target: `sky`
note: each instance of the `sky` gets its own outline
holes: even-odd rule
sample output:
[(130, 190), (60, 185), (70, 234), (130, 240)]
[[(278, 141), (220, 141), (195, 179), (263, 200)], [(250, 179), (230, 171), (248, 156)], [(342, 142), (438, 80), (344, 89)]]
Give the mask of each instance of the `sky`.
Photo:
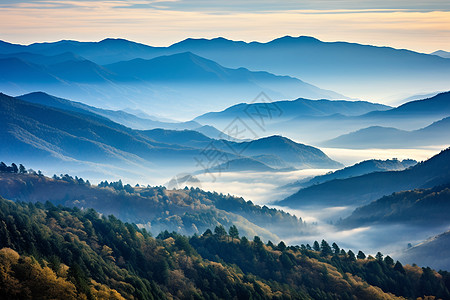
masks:
[(316, 0), (312, 1), (278, 0), (228, 0), (224, 1), (212, 0), (86, 0), (82, 1), (68, 0), (0, 0), (0, 40), (21, 44), (68, 39), (83, 41), (98, 41), (108, 37), (115, 38), (123, 38), (155, 46), (166, 46), (189, 37), (196, 38), (212, 38), (220, 36), (235, 40), (266, 42), (285, 35), (298, 36), (302, 35), (313, 36), (324, 41), (344, 41), (414, 50), (420, 52), (428, 53), (438, 50), (450, 51), (450, 0), (419, 0)]

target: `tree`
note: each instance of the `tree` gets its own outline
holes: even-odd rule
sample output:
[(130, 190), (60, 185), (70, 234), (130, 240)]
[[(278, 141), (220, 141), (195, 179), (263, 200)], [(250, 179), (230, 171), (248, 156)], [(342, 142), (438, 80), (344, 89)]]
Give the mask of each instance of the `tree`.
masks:
[(16, 164), (14, 163), (11, 164), (12, 170), (13, 173), (18, 173), (18, 168)]
[(6, 164), (2, 161), (0, 164), (0, 172), (7, 172), (8, 169)]
[(347, 253), (349, 261), (350, 260), (351, 261), (355, 261), (356, 259), (355, 255), (350, 249)]
[(203, 236), (212, 236), (213, 234), (211, 230), (209, 229), (207, 229), (203, 234)]
[(338, 255), (340, 253), (340, 249), (338, 245), (334, 242), (332, 245), (332, 246), (334, 253), (334, 254)]
[(394, 260), (389, 256), (387, 256), (384, 258), (384, 262), (387, 264), (385, 265), (392, 266), (394, 265)]
[(321, 243), (321, 255), (323, 256), (327, 256), (332, 254), (332, 250), (329, 244), (324, 240), (322, 240)]
[(215, 235), (217, 235), (219, 237), (223, 237), (227, 235), (227, 233), (225, 229), (222, 225), (218, 225), (220, 226), (216, 226), (214, 230)]
[(360, 250), (357, 255), (357, 258), (360, 259), (364, 260), (366, 257), (366, 255)]
[(406, 273), (402, 265), (398, 260), (394, 266), (394, 270), (403, 274), (405, 274)]
[(284, 251), (285, 251), (287, 247), (286, 248), (286, 244), (282, 241), (281, 240), (277, 247), (278, 250), (283, 252)]
[(19, 166), (19, 173), (22, 174), (26, 174), (27, 172), (26, 168), (21, 164)]
[(239, 232), (236, 226), (234, 225), (232, 225), (229, 229), (229, 235), (233, 238), (238, 239), (239, 237)]
[(376, 257), (375, 255), (376, 260), (380, 262), (383, 261), (383, 254), (381, 252), (377, 252)]
[(319, 252), (320, 250), (320, 246), (318, 242), (316, 241), (314, 241), (313, 246), (313, 250)]
[(260, 238), (259, 236), (254, 236), (253, 243), (254, 241), (254, 245), (256, 249), (262, 249), (263, 247), (263, 243)]

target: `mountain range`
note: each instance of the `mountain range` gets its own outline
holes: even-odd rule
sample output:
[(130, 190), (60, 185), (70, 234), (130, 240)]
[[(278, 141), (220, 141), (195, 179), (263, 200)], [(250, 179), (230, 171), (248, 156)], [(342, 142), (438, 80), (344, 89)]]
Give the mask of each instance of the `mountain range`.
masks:
[[(40, 161), (52, 162), (56, 166), (70, 166), (76, 169), (82, 168), (86, 171), (91, 168), (90, 173), (103, 172), (122, 173), (123, 179), (127, 175), (134, 179), (162, 172), (159, 167), (164, 166), (164, 173), (185, 168), (192, 171), (203, 168), (195, 164), (196, 160), (206, 160), (210, 157), (225, 157), (228, 161), (242, 156), (265, 155), (276, 156), (283, 155), (283, 161), (296, 167), (335, 167), (341, 165), (326, 156), (322, 151), (313, 147), (295, 143), (283, 137), (270, 137), (251, 142), (229, 141), (212, 139), (196, 131), (168, 131), (163, 129), (146, 131), (133, 130), (96, 113), (105, 115), (105, 111), (94, 109), (41, 94), (31, 94), (22, 98), (29, 99), (36, 96), (35, 103), (28, 102), (1, 94), (1, 102), (0, 123), (4, 129), (0, 133), (4, 142), (10, 146), (0, 149), (2, 156), (12, 160), (20, 160), (28, 164)], [(42, 101), (51, 101), (53, 107), (41, 105)], [(115, 113), (108, 112), (107, 116)]]
[(376, 200), (383, 196), (396, 192), (421, 188), (430, 188), (439, 185), (450, 183), (450, 149), (447, 149), (429, 159), (405, 170), (399, 171), (376, 172), (345, 179), (335, 179), (301, 189), (296, 193), (275, 204), (295, 208), (314, 206), (322, 207), (327, 206), (361, 206), (367, 204), (371, 201)]
[[(9, 70), (0, 75), (1, 82), (0, 87), (5, 94), (22, 94), (38, 90), (68, 98), (77, 99), (87, 104), (116, 109), (139, 108), (151, 113), (170, 115), (185, 119), (189, 115), (193, 117), (199, 113), (226, 107), (244, 99), (250, 101), (263, 91), (274, 98), (292, 98), (301, 95), (314, 99), (325, 98), (331, 99), (346, 98), (342, 95), (315, 87), (296, 78), (285, 76), (278, 76), (265, 72), (253, 72), (243, 68), (233, 69), (224, 67), (213, 61), (200, 57), (189, 52), (176, 53), (147, 60), (140, 58), (103, 65), (99, 65), (78, 55), (66, 52), (51, 56), (24, 52), (0, 54), (0, 69)], [(183, 109), (179, 110), (181, 102)]]
[[(69, 53), (77, 57), (82, 57), (100, 66), (138, 59), (148, 60), (159, 57), (189, 52), (215, 62), (227, 68), (237, 69), (243, 67), (253, 71), (266, 71), (274, 74), (292, 76), (344, 94), (363, 99), (381, 99), (400, 94), (417, 94), (448, 89), (447, 83), (450, 77), (449, 67), (450, 59), (433, 54), (424, 54), (411, 51), (341, 42), (323, 42), (311, 37), (304, 36), (296, 37), (287, 36), (265, 43), (252, 42), (248, 43), (229, 40), (222, 38), (208, 39), (188, 39), (167, 47), (153, 47), (121, 39), (107, 39), (97, 42), (60, 41), (53, 43), (37, 43), (26, 46), (0, 42), (0, 53), (10, 55), (27, 53), (51, 56), (56, 56)], [(74, 94), (57, 94), (73, 99)], [(251, 101), (256, 95), (250, 98), (241, 96), (242, 100)], [(304, 97), (307, 95), (297, 94), (290, 98)]]
[(307, 178), (288, 184), (283, 187), (290, 188), (303, 188), (336, 179), (343, 179), (358, 176), (375, 172), (388, 171), (396, 171), (403, 170), (410, 167), (415, 165), (418, 161), (407, 159), (401, 161), (397, 159), (383, 160), (372, 159), (370, 160), (366, 160), (350, 166), (322, 175), (319, 175), (312, 178)]
[(419, 226), (422, 228), (431, 227), (448, 226), (448, 219), (450, 208), (450, 183), (427, 189), (417, 189), (406, 191), (397, 192), (383, 197), (364, 206), (359, 207), (349, 216), (340, 221), (337, 225), (347, 228), (352, 228), (372, 225), (405, 224), (409, 226)]
[(435, 55), (445, 58), (450, 58), (450, 52), (445, 51), (441, 50), (437, 50), (439, 51), (436, 51), (430, 54)]
[(427, 127), (411, 131), (402, 130), (390, 127), (374, 126), (358, 130), (318, 144), (327, 147), (356, 148), (363, 149), (372, 148), (411, 148), (423, 146), (444, 144), (450, 140), (450, 117), (445, 118), (433, 123)]
[[(366, 99), (386, 98), (401, 91), (411, 93), (422, 92), (426, 89), (436, 90), (449, 89), (446, 83), (450, 75), (448, 70), (449, 60), (441, 57), (385, 47), (378, 47), (342, 42), (323, 42), (312, 37), (304, 36), (297, 37), (285, 36), (266, 43), (251, 42), (251, 43), (237, 42), (221, 38), (211, 39), (187, 39), (168, 48), (174, 51), (189, 51), (215, 61), (229, 67), (241, 66), (254, 70), (264, 70), (278, 74), (294, 76), (351, 96)], [(383, 89), (378, 88), (383, 85)]]
[[(376, 141), (379, 139), (371, 139), (372, 134), (382, 131), (377, 136), (380, 140), (379, 147), (386, 147), (382, 144), (394, 143), (402, 149), (407, 145), (447, 145), (447, 121), (442, 119), (450, 116), (450, 92), (443, 92), (428, 98), (411, 101), (394, 108), (374, 103), (358, 101), (339, 101), (298, 99), (294, 101), (275, 101), (271, 102), (262, 97), (262, 101), (248, 104), (244, 103), (232, 106), (222, 111), (206, 113), (193, 120), (219, 128), (224, 128), (234, 120), (239, 119), (266, 134), (281, 134), (313, 144), (328, 146), (334, 146), (335, 138), (360, 130), (364, 130), (354, 137), (353, 133), (349, 136), (348, 145), (358, 144), (358, 139), (363, 139), (368, 146), (377, 148)], [(339, 142), (340, 138), (336, 141), (336, 145), (345, 148), (347, 141)], [(424, 139), (414, 141), (414, 137)], [(404, 135), (393, 136), (399, 132)], [(371, 132), (366, 132), (368, 126)], [(409, 134), (405, 131), (415, 131)], [(387, 129), (381, 127), (393, 127)]]

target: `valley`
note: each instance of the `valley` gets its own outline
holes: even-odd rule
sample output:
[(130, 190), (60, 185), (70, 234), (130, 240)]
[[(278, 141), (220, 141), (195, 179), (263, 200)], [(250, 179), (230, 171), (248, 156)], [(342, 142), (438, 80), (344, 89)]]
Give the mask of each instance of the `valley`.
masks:
[[(346, 42), (326, 42), (307, 36), (286, 36), (266, 42), (243, 42), (221, 38), (205, 39), (189, 38), (162, 48), (120, 39), (105, 39), (98, 42), (64, 41), (22, 45), (0, 41), (0, 256), (0, 299), (27, 299), (43, 293), (40, 286), (54, 288), (49, 295), (62, 293), (70, 299), (431, 299), (450, 299), (450, 263), (448, 259), (450, 221), (450, 59), (443, 50), (432, 54)], [(31, 270), (38, 276), (29, 276), (23, 269)]]

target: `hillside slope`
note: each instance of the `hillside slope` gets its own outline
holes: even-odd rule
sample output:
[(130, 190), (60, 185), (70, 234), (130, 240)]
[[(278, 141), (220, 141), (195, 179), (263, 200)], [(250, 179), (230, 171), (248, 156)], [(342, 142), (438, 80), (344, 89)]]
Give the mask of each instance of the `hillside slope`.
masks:
[(336, 179), (316, 185), (301, 189), (296, 193), (277, 203), (277, 204), (290, 207), (315, 206), (337, 206), (354, 205), (359, 206), (366, 204), (383, 196), (399, 191), (410, 190), (418, 188), (428, 188), (443, 184), (450, 183), (450, 148), (442, 151), (428, 160), (420, 163), (408, 169), (401, 171), (377, 172), (345, 179)]
[(285, 186), (290, 188), (294, 187), (303, 188), (313, 185), (336, 179), (343, 179), (362, 175), (375, 172), (386, 171), (392, 171), (403, 170), (416, 164), (418, 162), (414, 160), (406, 159), (401, 161), (396, 159), (389, 160), (381, 160), (373, 159), (360, 162), (354, 165), (346, 167), (342, 169), (322, 175), (316, 176), (312, 178), (307, 178), (292, 183)]
[[(245, 298), (269, 299), (280, 296), (295, 299), (321, 299), (325, 298), (344, 299), (355, 297), (363, 299), (403, 299), (397, 296), (413, 298), (429, 295), (446, 298), (450, 295), (448, 291), (448, 274), (438, 274), (430, 269), (424, 269), (419, 282), (413, 279), (422, 270), (418, 267), (403, 267), (399, 262), (394, 266), (392, 261), (356, 260), (352, 252), (337, 255), (325, 254), (293, 247), (266, 245), (257, 237), (251, 241), (235, 232), (231, 238), (223, 228), (216, 227), (215, 234), (206, 231), (202, 236), (186, 237), (164, 231), (155, 239), (144, 230), (139, 230), (135, 225), (122, 222), (113, 216), (101, 217), (93, 210), (84, 211), (51, 205), (15, 203), (0, 198), (0, 259), (2, 263), (0, 293), (3, 298), (42, 299), (174, 299), (184, 299), (188, 296), (196, 299), (227, 298)], [(49, 291), (43, 289), (51, 287)]]
[(403, 252), (398, 254), (397, 257), (406, 263), (413, 264), (413, 263), (430, 266), (430, 267), (443, 270), (450, 270), (450, 230), (443, 233), (433, 237), (408, 249)]
[[(72, 178), (67, 175), (58, 176), (52, 179), (31, 174), (22, 174), (0, 173), (0, 195), (18, 201), (49, 201), (57, 205), (82, 208), (93, 208), (106, 215), (112, 214), (125, 221), (140, 224), (150, 230), (157, 232), (165, 230), (175, 231), (185, 234), (198, 234), (209, 228), (219, 225), (228, 227), (234, 224), (240, 227), (242, 233), (250, 236), (259, 235), (267, 239), (277, 240), (289, 234), (282, 229), (287, 227), (298, 234), (304, 231), (314, 230), (314, 226), (308, 226), (296, 217), (281, 211), (255, 205), (250, 201), (235, 197), (203, 191), (199, 189), (168, 190), (164, 187), (138, 187), (124, 186), (121, 181), (108, 183), (104, 181), (98, 187), (87, 184), (77, 178)], [(178, 189), (184, 188), (184, 186), (177, 186)]]
[(448, 221), (450, 218), (450, 184), (438, 186), (428, 189), (417, 189), (409, 191), (396, 192), (391, 195), (383, 197), (364, 206), (358, 208), (348, 217), (339, 222), (339, 226), (349, 228), (381, 224), (406, 224), (411, 226), (416, 225), (422, 228), (431, 227), (448, 226)]

